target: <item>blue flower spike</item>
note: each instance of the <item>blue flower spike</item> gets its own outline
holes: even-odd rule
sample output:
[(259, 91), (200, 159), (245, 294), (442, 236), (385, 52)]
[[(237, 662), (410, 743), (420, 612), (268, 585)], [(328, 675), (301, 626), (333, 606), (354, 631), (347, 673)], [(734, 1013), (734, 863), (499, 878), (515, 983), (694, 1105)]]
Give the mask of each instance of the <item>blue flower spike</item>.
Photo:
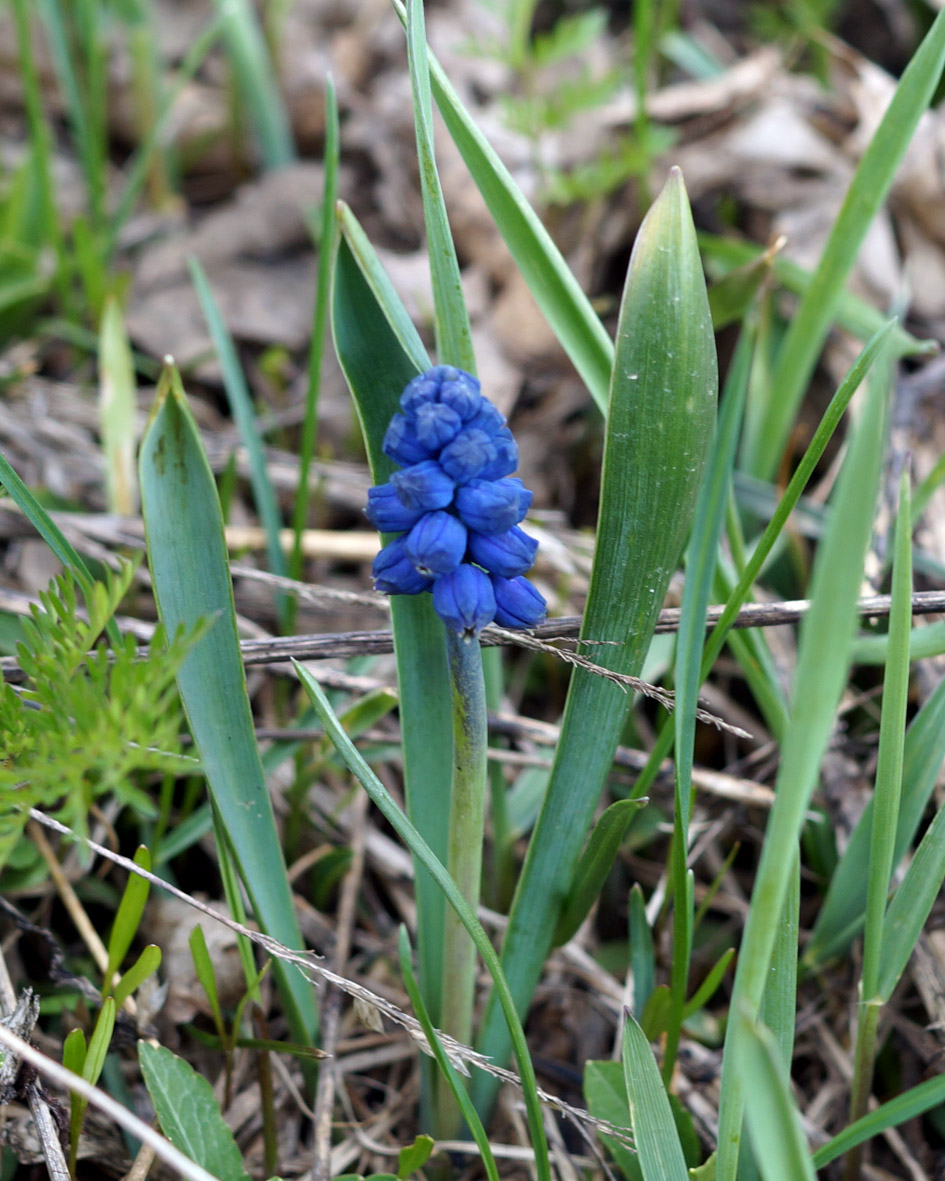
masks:
[(546, 604), (539, 591), (523, 575), (533, 565), (538, 543), (518, 527), (532, 503), (532, 493), (512, 474), (518, 465), (518, 448), (501, 412), (482, 395), (479, 380), (452, 366), (438, 366), (412, 379), (399, 398), (402, 412), (394, 415), (383, 442), (383, 451), (402, 467), (385, 483), (369, 490), (366, 515), (379, 532), (401, 534), (388, 542), (375, 559), (373, 571), (376, 590), (389, 594), (415, 594), (432, 591), (434, 608), (450, 630), (470, 640), (493, 620), (505, 628), (531, 629), (545, 617)]

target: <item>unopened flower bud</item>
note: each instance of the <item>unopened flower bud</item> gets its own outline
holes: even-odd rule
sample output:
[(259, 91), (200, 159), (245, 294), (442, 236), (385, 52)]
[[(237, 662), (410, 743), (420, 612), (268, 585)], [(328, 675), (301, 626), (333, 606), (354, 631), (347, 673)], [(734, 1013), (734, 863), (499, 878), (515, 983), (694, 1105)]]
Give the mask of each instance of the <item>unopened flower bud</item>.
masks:
[(430, 579), (420, 574), (405, 553), (403, 539), (399, 538), (390, 542), (379, 552), (374, 561), (372, 571), (375, 589), (385, 594), (418, 594), (430, 589), (433, 584)]
[(534, 585), (526, 578), (521, 576), (509, 579), (494, 575), (491, 579), (496, 603), (495, 621), (499, 626), (514, 629), (524, 629), (531, 628), (542, 622), (546, 615), (546, 603), (544, 598)]
[(422, 517), (425, 510), (409, 508), (402, 503), (392, 482), (370, 488), (368, 492), (368, 504), (364, 512), (374, 528), (383, 533), (396, 533), (408, 530)]
[(482, 533), (499, 533), (507, 531), (523, 519), (532, 501), (532, 493), (525, 489), (521, 481), (514, 478), (506, 478), (498, 481), (472, 480), (457, 489), (454, 503), (457, 514), (469, 529)]
[(474, 636), (493, 619), (496, 606), (494, 593), (490, 579), (483, 571), (472, 565), (463, 563), (454, 571), (439, 578), (433, 585), (433, 598), (434, 608), (449, 628), (468, 637)]
[(434, 511), (425, 514), (413, 527), (404, 539), (404, 551), (419, 573), (427, 577), (435, 577), (449, 573), (457, 568), (465, 555), (467, 543), (467, 529), (457, 517), (446, 511)]
[(538, 546), (538, 541), (530, 537), (517, 526), (503, 533), (488, 535), (474, 532), (469, 534), (468, 554), (471, 560), (492, 574), (511, 579), (523, 574), (533, 565)]
[(455, 484), (438, 463), (432, 460), (428, 460), (410, 466), (392, 474), (391, 480), (401, 501), (408, 507), (428, 511), (447, 507), (453, 499), (455, 491)]

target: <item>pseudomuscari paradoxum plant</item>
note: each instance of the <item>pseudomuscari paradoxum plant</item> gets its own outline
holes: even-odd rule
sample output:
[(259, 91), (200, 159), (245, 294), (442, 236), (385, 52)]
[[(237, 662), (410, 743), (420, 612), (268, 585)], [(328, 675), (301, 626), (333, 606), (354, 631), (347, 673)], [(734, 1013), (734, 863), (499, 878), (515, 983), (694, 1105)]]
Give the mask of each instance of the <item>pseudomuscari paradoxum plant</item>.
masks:
[(491, 621), (510, 629), (532, 628), (546, 616), (546, 600), (524, 575), (534, 563), (538, 542), (519, 527), (532, 502), (532, 494), (513, 473), (518, 465), (518, 449), (504, 416), (482, 393), (479, 379), (453, 366), (438, 366), (410, 380), (399, 400), (403, 412), (393, 416), (382, 444), (384, 453), (401, 466), (389, 482), (369, 489), (366, 516), (381, 533), (394, 534), (375, 559), (372, 572), (376, 589), (387, 594), (418, 594), (432, 591), (434, 608), (451, 631), (473, 638)]

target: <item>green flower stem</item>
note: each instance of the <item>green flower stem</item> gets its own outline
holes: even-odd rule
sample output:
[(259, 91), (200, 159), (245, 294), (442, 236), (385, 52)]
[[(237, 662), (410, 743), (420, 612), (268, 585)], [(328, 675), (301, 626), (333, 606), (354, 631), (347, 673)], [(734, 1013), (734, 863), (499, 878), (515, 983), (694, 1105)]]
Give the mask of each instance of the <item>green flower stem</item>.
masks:
[[(482, 655), (478, 639), (467, 639), (447, 628), (447, 646), (450, 674), (453, 727), (454, 759), (449, 827), (447, 870), (474, 913), (480, 896), (487, 774), (487, 710)], [(445, 914), (441, 1029), (465, 1044), (471, 1043), (476, 965), (476, 949), (457, 914), (450, 907)], [(437, 1100), (438, 1137), (456, 1133), (457, 1110), (453, 1096), (444, 1085)]]

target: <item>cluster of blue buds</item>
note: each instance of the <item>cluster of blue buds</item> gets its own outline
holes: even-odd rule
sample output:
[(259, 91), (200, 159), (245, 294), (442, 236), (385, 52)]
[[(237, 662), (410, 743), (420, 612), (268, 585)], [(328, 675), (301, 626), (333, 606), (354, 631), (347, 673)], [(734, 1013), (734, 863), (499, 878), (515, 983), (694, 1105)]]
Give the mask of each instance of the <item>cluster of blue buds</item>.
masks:
[(376, 589), (387, 594), (417, 594), (432, 590), (434, 608), (450, 629), (471, 637), (491, 622), (513, 629), (531, 628), (545, 617), (545, 599), (524, 575), (534, 562), (538, 542), (518, 528), (532, 502), (532, 493), (511, 475), (518, 465), (518, 449), (503, 415), (482, 395), (478, 379), (451, 366), (438, 366), (410, 381), (400, 399), (403, 413), (395, 414), (383, 440), (383, 452), (401, 466), (388, 483), (369, 489), (366, 515), (379, 532), (399, 535), (385, 545), (375, 560), (372, 572)]

